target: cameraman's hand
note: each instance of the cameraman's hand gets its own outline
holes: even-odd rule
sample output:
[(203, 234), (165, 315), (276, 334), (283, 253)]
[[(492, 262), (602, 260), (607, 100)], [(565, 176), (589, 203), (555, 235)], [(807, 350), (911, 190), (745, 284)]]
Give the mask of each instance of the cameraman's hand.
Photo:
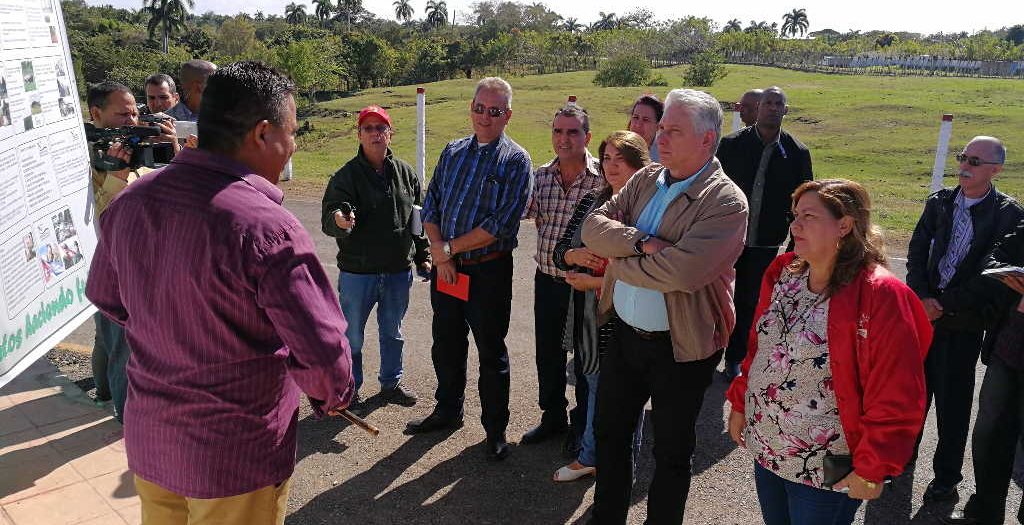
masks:
[(160, 142), (166, 142), (171, 143), (175, 154), (180, 151), (180, 145), (179, 145), (173, 119), (161, 122), (155, 124), (160, 130), (160, 135), (155, 139)]
[[(132, 149), (117, 140), (111, 144), (106, 153), (107, 156), (119, 159), (130, 165)], [(131, 170), (127, 168), (119, 171), (110, 171), (106, 173), (124, 181), (127, 181), (129, 174)]]

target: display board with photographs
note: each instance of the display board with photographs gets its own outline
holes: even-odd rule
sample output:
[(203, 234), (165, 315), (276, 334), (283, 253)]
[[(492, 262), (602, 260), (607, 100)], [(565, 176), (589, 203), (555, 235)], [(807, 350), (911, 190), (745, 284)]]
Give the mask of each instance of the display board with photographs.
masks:
[(85, 143), (79, 98), (59, 3), (55, 0), (0, 0), (0, 386), (4, 385), (94, 313), (84, 294), (88, 268), (96, 243), (90, 187), (89, 153)]

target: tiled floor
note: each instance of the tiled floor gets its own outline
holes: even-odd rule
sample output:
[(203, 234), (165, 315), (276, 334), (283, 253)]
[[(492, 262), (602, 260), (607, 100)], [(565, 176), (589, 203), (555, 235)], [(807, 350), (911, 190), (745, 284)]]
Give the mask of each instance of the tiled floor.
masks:
[(100, 524), (109, 525), (136, 524), (140, 522), (139, 501), (127, 466), (120, 426), (107, 411), (94, 405), (80, 389), (66, 379), (45, 359), (41, 359), (0, 391), (0, 525), (47, 525)]

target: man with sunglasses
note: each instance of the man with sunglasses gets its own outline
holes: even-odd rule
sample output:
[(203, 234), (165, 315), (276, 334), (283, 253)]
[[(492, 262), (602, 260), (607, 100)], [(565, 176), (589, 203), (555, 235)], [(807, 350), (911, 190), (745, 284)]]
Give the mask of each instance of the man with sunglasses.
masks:
[(422, 204), (420, 180), (412, 167), (394, 155), (390, 147), (393, 130), (391, 118), (382, 107), (371, 105), (361, 110), (357, 118), (357, 133), (360, 144), (357, 155), (334, 174), (328, 183), (322, 203), (322, 231), (338, 241), (337, 261), (340, 272), (338, 286), (341, 308), (348, 323), (346, 334), (351, 346), (356, 395), (351, 407), (358, 412), (366, 410), (358, 393), (363, 381), (362, 354), (365, 326), (372, 309), (376, 304), (379, 337), (381, 397), (384, 401), (404, 406), (414, 406), (418, 397), (402, 382), (404, 341), (400, 329), (408, 307), (414, 264), (423, 272), (429, 272), (431, 265), (427, 240), (413, 215), (418, 212), (413, 208)]
[[(408, 423), (406, 433), (414, 434), (462, 427), (468, 351), (468, 330), (472, 330), (479, 356), (479, 392), (481, 399), (481, 420), (487, 436), (485, 450), (488, 460), (502, 460), (509, 454), (505, 434), (509, 418), (509, 362), (505, 339), (510, 323), (513, 265), (511, 252), (516, 247), (520, 218), (528, 200), (531, 184), (531, 160), (528, 153), (503, 133), (512, 115), (512, 88), (504, 79), (489, 76), (479, 82), (469, 109), (474, 135), (450, 142), (442, 152), (429, 185), (422, 212), (423, 227), (429, 240), (434, 269), (431, 289), (433, 343), (431, 353), (438, 381), (435, 410), (426, 418)], [(468, 296), (465, 300), (438, 290), (439, 283), (464, 284), (468, 280)]]
[(993, 137), (979, 136), (972, 139), (959, 156), (958, 187), (941, 190), (929, 196), (909, 244), (907, 260), (907, 283), (921, 299), (935, 327), (935, 336), (925, 363), (928, 404), (934, 399), (938, 425), (938, 442), (933, 460), (934, 477), (923, 494), (926, 502), (951, 502), (959, 499), (957, 485), (963, 479), (962, 468), (973, 401), (976, 365), (981, 349), (984, 330), (992, 320), (984, 313), (986, 277), (980, 275), (984, 258), (995, 242), (1010, 233), (1024, 214), (1020, 204), (994, 187), (992, 180), (1002, 171), (1006, 150), (1001, 141)]

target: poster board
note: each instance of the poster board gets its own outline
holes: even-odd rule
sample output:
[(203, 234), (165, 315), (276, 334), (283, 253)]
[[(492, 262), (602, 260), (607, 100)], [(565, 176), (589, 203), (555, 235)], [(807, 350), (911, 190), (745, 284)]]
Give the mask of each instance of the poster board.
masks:
[(87, 273), (97, 242), (90, 189), (89, 156), (84, 134), (81, 105), (59, 0), (0, 0), (0, 386), (5, 385), (96, 312), (84, 295)]

